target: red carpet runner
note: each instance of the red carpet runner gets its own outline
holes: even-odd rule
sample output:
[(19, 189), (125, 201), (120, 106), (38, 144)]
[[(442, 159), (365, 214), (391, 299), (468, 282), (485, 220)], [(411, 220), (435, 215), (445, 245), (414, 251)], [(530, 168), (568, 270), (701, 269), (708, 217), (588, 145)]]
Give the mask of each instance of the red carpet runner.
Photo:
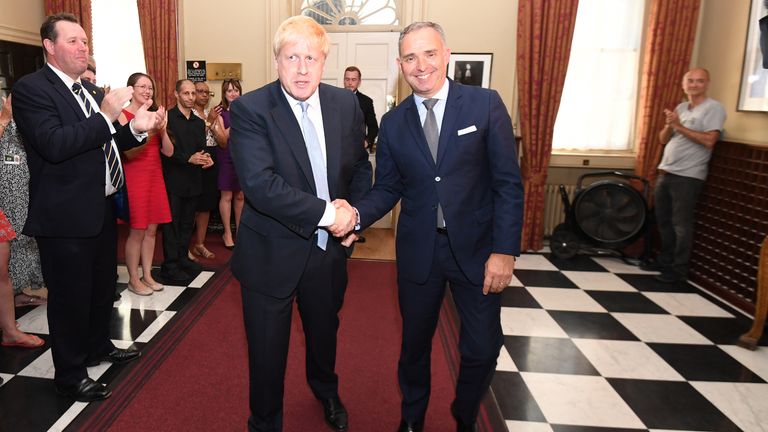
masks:
[[(204, 430), (231, 431), (245, 430), (248, 415), (246, 346), (242, 318), (239, 285), (227, 270), (218, 276), (226, 285), (187, 334), (156, 369), (134, 396), (115, 412), (109, 431), (200, 431)], [(396, 381), (396, 369), (401, 329), (397, 304), (395, 264), (389, 262), (349, 261), (350, 280), (341, 317), (337, 371), (340, 377), (341, 396), (350, 412), (350, 431), (393, 431), (399, 421), (399, 393)], [(298, 313), (294, 312), (286, 386), (284, 431), (329, 431), (324, 423), (321, 406), (313, 397), (305, 381), (303, 333), (298, 318)], [(426, 422), (428, 431), (449, 431), (456, 428), (448, 410), (454, 393), (450, 369), (440, 339), (436, 336), (433, 347), (433, 381), (432, 396)], [(142, 359), (135, 368), (156, 366)], [(118, 396), (122, 386), (118, 386), (113, 397)]]

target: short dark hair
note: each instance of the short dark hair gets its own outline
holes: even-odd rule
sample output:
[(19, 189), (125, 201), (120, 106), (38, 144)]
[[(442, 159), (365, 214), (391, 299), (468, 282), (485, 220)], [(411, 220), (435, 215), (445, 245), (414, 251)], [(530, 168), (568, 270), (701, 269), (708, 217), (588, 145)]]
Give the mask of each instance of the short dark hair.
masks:
[(60, 13), (48, 16), (42, 25), (40, 29), (41, 41), (47, 40), (55, 41), (58, 35), (56, 31), (56, 23), (60, 21), (66, 21), (79, 24), (77, 17), (74, 14), (65, 12)]
[(358, 76), (359, 80), (360, 79), (362, 78), (360, 69), (355, 66), (349, 66), (345, 69), (345, 73), (348, 72), (357, 72)]
[(178, 92), (181, 90), (181, 87), (184, 82), (189, 82), (193, 84), (194, 86), (194, 82), (192, 80), (188, 79), (181, 79), (177, 81), (175, 85), (175, 91)]
[(401, 49), (404, 38), (410, 33), (419, 30), (426, 28), (430, 28), (434, 30), (439, 34), (444, 46), (447, 45), (445, 33), (441, 25), (430, 21), (423, 21), (421, 22), (414, 22), (410, 24), (401, 31), (398, 42), (398, 48), (399, 54), (402, 54)]

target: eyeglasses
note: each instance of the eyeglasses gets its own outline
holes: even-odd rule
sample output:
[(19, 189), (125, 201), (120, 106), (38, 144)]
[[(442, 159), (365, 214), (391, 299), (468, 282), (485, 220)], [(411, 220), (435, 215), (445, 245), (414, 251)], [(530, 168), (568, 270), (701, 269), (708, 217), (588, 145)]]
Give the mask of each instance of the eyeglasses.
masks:
[(133, 88), (141, 91), (145, 91), (147, 90), (153, 93), (154, 89), (152, 86), (143, 85), (134, 85)]

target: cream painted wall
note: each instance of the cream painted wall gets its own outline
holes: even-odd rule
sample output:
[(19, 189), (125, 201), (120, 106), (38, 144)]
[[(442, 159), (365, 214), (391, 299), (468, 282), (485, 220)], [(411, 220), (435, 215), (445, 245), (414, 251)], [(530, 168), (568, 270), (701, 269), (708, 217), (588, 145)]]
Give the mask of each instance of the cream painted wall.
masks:
[[(260, 87), (272, 79), (268, 72), (272, 65), (267, 63), (272, 38), (267, 39), (268, 32), (264, 27), (273, 2), (268, 1), (236, 0), (229, 0), (216, 7), (211, 7), (210, 1), (202, 0), (179, 0), (180, 17), (179, 22), (180, 44), (179, 49), (179, 76), (184, 77), (186, 60), (201, 60), (218, 63), (242, 63), (242, 83), (244, 92)], [(211, 81), (211, 89), (216, 93), (212, 102), (219, 103), (221, 96), (221, 81)]]
[(748, 112), (736, 112), (740, 84), (750, 4), (750, 0), (704, 0), (697, 50), (694, 54), (695, 63), (710, 70), (712, 78), (708, 95), (724, 104), (727, 114), (725, 140), (743, 142), (768, 147), (768, 113)]
[(478, 2), (472, 7), (467, 7), (467, 2), (463, 0), (434, 0), (427, 2), (425, 19), (441, 24), (446, 32), (447, 43), (452, 52), (461, 53), (493, 53), (491, 76), (491, 88), (497, 90), (511, 113), (514, 120), (517, 116), (516, 85), (516, 45), (518, 0), (485, 0)]
[(4, 40), (40, 46), (41, 45), (39, 33), (40, 26), (45, 18), (43, 0), (28, 1), (16, 0), (0, 0), (0, 40)]

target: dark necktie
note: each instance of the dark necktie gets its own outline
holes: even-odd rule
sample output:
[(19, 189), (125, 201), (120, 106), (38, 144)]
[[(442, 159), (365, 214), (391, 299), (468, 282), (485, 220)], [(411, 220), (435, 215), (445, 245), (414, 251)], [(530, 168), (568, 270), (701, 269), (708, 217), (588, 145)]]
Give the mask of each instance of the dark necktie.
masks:
[[(438, 149), (439, 133), (436, 116), (433, 109), (439, 99), (432, 98), (430, 99), (425, 99), (423, 103), (427, 110), (426, 118), (423, 127), (424, 133), (431, 153), (434, 161), (436, 162)], [(445, 225), (442, 207), (438, 202), (437, 217), (437, 227), (443, 228)]]
[[(123, 186), (123, 176), (118, 157), (115, 150), (110, 142), (106, 142), (102, 147), (109, 170), (109, 174), (111, 183), (116, 190)], [(87, 117), (91, 116), (93, 112), (92, 106), (85, 94), (80, 83), (75, 82), (72, 86), (72, 91), (80, 98), (84, 105)]]
[[(305, 142), (313, 172), (313, 176), (316, 187), (316, 193), (317, 197), (330, 202), (330, 197), (327, 179), (327, 175), (325, 163), (316, 130), (307, 112), (308, 106), (308, 102), (301, 102), (300, 105), (302, 110), (301, 125)], [(318, 240), (317, 245), (325, 251), (328, 239), (328, 232), (323, 229), (318, 229)]]

